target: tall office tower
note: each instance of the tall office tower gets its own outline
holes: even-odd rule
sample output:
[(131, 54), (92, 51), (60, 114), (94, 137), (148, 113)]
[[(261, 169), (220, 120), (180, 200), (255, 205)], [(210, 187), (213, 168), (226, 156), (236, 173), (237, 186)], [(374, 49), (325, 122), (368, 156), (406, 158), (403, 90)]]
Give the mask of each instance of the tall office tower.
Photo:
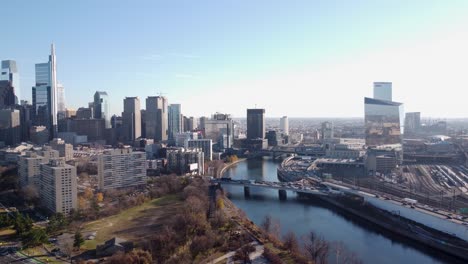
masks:
[(230, 115), (228, 114), (215, 113), (211, 119), (202, 118), (200, 124), (201, 124), (200, 129), (202, 129), (205, 139), (211, 139), (214, 144), (216, 149), (219, 150), (224, 149), (231, 148), (233, 143), (234, 125), (233, 121)]
[(321, 125), (321, 139), (329, 139), (334, 138), (334, 128), (333, 123), (329, 122), (323, 122)]
[(145, 152), (134, 152), (129, 148), (127, 149), (121, 149), (105, 150), (102, 154), (98, 155), (97, 167), (98, 171), (98, 180), (99, 188), (104, 190), (142, 185), (145, 185), (147, 180), (145, 167), (146, 157)]
[(146, 98), (146, 134), (147, 138), (153, 139), (156, 141), (164, 141), (168, 139), (168, 102), (166, 97), (160, 96), (151, 96)]
[(53, 44), (51, 46), (51, 54), (47, 63), (40, 63), (35, 65), (36, 80), (36, 84), (32, 89), (33, 106), (35, 113), (35, 120), (34, 124), (37, 126), (45, 126), (49, 131), (49, 135), (50, 139), (54, 138), (57, 133), (58, 102), (56, 72), (56, 63), (55, 48)]
[(62, 213), (66, 215), (69, 214), (72, 209), (77, 209), (78, 204), (77, 200), (77, 184), (76, 167), (66, 164), (64, 159), (60, 158), (56, 159), (52, 159), (46, 164), (40, 164), (41, 171), (39, 193), (40, 200), (43, 206), (54, 213)]
[(289, 121), (287, 116), (283, 116), (280, 120), (280, 128), (282, 132), (286, 135), (289, 135)]
[(10, 146), (15, 146), (21, 143), (21, 130), (20, 115), (20, 111), (15, 109), (0, 109), (0, 143)]
[(66, 117), (66, 109), (65, 96), (65, 92), (63, 84), (59, 83), (57, 83), (57, 110), (58, 120), (65, 119)]
[(179, 104), (170, 104), (168, 108), (168, 132), (169, 130), (168, 139), (171, 140), (175, 140), (176, 134), (182, 132), (182, 128), (181, 109), (181, 105)]
[(392, 83), (390, 82), (374, 82), (374, 99), (376, 99), (388, 101), (392, 101)]
[(264, 139), (265, 137), (265, 109), (247, 109), (247, 139)]
[(16, 99), (14, 89), (10, 81), (5, 80), (1, 80), (3, 81), (0, 81), (0, 109), (11, 107), (15, 105), (15, 101)]
[(141, 136), (141, 120), (140, 101), (138, 97), (126, 97), (124, 100), (124, 110), (122, 113), (122, 118), (123, 138), (125, 142), (133, 141)]
[(111, 118), (110, 113), (109, 104), (109, 100), (107, 92), (103, 91), (97, 91), (94, 95), (94, 118), (99, 119), (105, 119), (105, 128), (111, 128), (111, 124), (110, 119)]
[(196, 128), (195, 121), (194, 117), (189, 117), (183, 116), (183, 132), (188, 132), (192, 131)]
[(74, 151), (73, 149), (73, 145), (69, 144), (68, 144), (63, 140), (59, 138), (55, 138), (49, 143), (51, 147), (51, 148), (59, 152), (59, 156), (66, 159), (64, 160), (66, 161), (73, 160), (73, 155)]
[(34, 113), (32, 105), (30, 103), (29, 105), (27, 101), (22, 100), (22, 103), (19, 108), (20, 110), (20, 115), (21, 135), (21, 140), (24, 142), (30, 141), (30, 136), (29, 132), (32, 125)]
[[(20, 92), (19, 75), (16, 63), (16, 61), (12, 60), (5, 60), (1, 62), (0, 81), (9, 81), (14, 98), (12, 99), (14, 100), (13, 104), (19, 104), (20, 102)], [(1, 93), (1, 84), (0, 87), (0, 97), (2, 96)], [(0, 101), (0, 107), (1, 105), (2, 101), (1, 103)]]
[(145, 109), (141, 109), (141, 136), (142, 138), (146, 138), (146, 111)]
[(189, 139), (187, 142), (188, 149), (189, 148), (197, 148), (202, 150), (204, 154), (204, 158), (211, 161), (212, 159), (212, 140), (210, 139)]
[(405, 118), (404, 134), (406, 135), (410, 135), (416, 133), (420, 130), (421, 124), (421, 113), (419, 112), (407, 112)]
[(377, 146), (393, 144), (401, 144), (401, 130), (403, 126), (402, 123), (403, 104), (396, 102), (389, 101), (370, 98), (365, 98), (365, 123), (366, 145), (371, 146)]

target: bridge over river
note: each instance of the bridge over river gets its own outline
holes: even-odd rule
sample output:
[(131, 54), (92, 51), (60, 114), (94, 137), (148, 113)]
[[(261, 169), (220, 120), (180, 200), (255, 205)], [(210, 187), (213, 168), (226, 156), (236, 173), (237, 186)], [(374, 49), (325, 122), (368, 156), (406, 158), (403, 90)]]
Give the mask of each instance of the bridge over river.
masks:
[(328, 191), (319, 190), (313, 187), (309, 186), (305, 186), (300, 182), (274, 182), (264, 181), (242, 180), (234, 180), (230, 178), (222, 178), (218, 179), (212, 179), (211, 183), (215, 184), (219, 184), (220, 186), (225, 185), (243, 186), (245, 196), (250, 196), (250, 188), (252, 187), (259, 188), (274, 189), (278, 190), (280, 200), (281, 199), (287, 199), (286, 191), (291, 191), (299, 193), (303, 193), (319, 195), (328, 195)]

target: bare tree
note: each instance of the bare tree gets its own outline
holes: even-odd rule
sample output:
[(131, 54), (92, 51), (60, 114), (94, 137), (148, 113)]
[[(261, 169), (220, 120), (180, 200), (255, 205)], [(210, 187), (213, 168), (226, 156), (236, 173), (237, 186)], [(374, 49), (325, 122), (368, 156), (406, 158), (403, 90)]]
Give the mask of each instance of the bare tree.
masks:
[(291, 231), (290, 231), (284, 235), (283, 238), (283, 243), (285, 248), (291, 252), (295, 253), (298, 252), (299, 252), (299, 244), (296, 235)]
[(357, 256), (354, 252), (352, 252), (346, 247), (342, 241), (338, 241), (340, 242), (334, 242), (331, 247), (333, 247), (332, 248), (331, 252), (335, 254), (334, 258), (336, 262), (334, 263), (339, 264), (362, 264), (362, 262)]
[(327, 263), (327, 258), (329, 253), (330, 247), (329, 243), (321, 236), (318, 236), (315, 232), (311, 231), (308, 235), (304, 237), (304, 249), (307, 256), (315, 263), (319, 264), (323, 264)]
[(269, 215), (265, 215), (265, 216), (262, 223), (261, 222), (261, 227), (266, 233), (270, 233), (272, 224), (272, 219), (271, 215), (267, 214)]

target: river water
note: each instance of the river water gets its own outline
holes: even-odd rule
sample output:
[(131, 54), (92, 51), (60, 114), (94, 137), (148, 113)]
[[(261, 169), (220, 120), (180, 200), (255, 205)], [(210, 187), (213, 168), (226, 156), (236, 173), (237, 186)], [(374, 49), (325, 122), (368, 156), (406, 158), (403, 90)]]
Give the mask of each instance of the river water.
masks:
[[(348, 250), (353, 252), (365, 263), (391, 264), (400, 263), (415, 263), (419, 264), (434, 263), (456, 263), (446, 256), (395, 235), (362, 221), (320, 201), (309, 200), (311, 201), (298, 200), (295, 193), (287, 192), (287, 200), (279, 201), (277, 190), (251, 188), (249, 198), (244, 196), (243, 187), (231, 186), (227, 185), (223, 187), (234, 204), (245, 212), (254, 223), (260, 225), (267, 214), (280, 223), (282, 234), (292, 230), (300, 238), (312, 231), (323, 236), (328, 242), (342, 241)], [(225, 171), (224, 177), (230, 177), (234, 179), (245, 179), (254, 180), (277, 181), (277, 168), (279, 163), (269, 159), (259, 159), (243, 161)]]

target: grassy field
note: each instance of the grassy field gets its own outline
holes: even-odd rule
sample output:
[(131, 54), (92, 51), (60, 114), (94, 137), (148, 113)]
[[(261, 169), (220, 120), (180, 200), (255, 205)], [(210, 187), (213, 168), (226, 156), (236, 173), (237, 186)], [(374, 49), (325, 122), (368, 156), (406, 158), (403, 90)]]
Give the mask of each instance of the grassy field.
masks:
[(156, 199), (123, 211), (116, 215), (104, 218), (85, 224), (82, 233), (93, 232), (97, 232), (96, 240), (87, 240), (82, 248), (86, 249), (95, 249), (97, 244), (101, 244), (105, 241), (114, 237), (118, 237), (137, 242), (154, 234), (160, 228), (170, 221), (182, 204), (181, 198), (177, 195), (171, 195)]

